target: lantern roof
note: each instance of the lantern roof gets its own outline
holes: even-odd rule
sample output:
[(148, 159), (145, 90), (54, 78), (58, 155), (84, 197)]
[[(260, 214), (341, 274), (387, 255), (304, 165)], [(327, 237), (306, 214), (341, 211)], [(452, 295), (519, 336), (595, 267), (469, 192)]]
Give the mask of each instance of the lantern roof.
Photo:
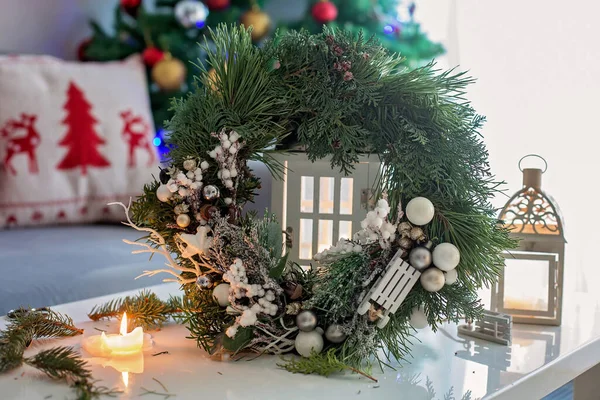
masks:
[(541, 169), (527, 168), (529, 169), (522, 169), (523, 175), (523, 188), (517, 192), (510, 198), (501, 211), (499, 218), (502, 222), (513, 234), (522, 235), (537, 235), (554, 236), (565, 241), (564, 234), (564, 225), (561, 212), (555, 200), (541, 189), (541, 176), (543, 172)]

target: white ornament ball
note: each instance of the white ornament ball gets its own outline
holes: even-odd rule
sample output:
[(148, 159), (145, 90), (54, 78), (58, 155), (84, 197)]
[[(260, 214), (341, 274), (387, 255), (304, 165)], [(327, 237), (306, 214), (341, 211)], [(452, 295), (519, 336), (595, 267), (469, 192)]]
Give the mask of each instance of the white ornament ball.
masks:
[(427, 317), (422, 306), (418, 307), (414, 307), (412, 311), (410, 317), (409, 322), (412, 327), (416, 329), (422, 329), (428, 326)]
[(455, 268), (459, 264), (460, 260), (460, 253), (456, 246), (450, 243), (441, 243), (434, 248), (432, 256), (433, 256), (433, 264), (438, 268), (443, 271), (449, 271)]
[(440, 270), (434, 267), (433, 267), (424, 271), (421, 275), (420, 280), (421, 284), (426, 291), (432, 292), (436, 292), (442, 289), (445, 283), (444, 273)]
[(333, 324), (329, 326), (325, 332), (325, 336), (327, 340), (333, 343), (339, 343), (343, 342), (346, 338), (347, 336), (342, 330), (340, 325), (336, 324)]
[(324, 345), (324, 341), (320, 333), (315, 330), (307, 332), (300, 331), (297, 336), (295, 340), (295, 349), (301, 356), (306, 357), (310, 357), (312, 352), (319, 353), (322, 351)]
[(435, 209), (432, 202), (428, 199), (424, 197), (416, 197), (409, 201), (406, 207), (406, 215), (409, 221), (415, 225), (425, 225), (432, 221), (434, 215)]
[(178, 214), (176, 221), (178, 226), (182, 228), (186, 228), (190, 224), (191, 220), (188, 214), (180, 214), (179, 216)]
[(156, 195), (158, 199), (162, 202), (166, 202), (170, 200), (172, 198), (173, 194), (167, 185), (161, 184), (158, 188), (156, 192)]
[(457, 280), (458, 276), (457, 271), (456, 269), (452, 269), (452, 270), (445, 272), (445, 284), (450, 285), (454, 284)]
[(214, 288), (213, 292), (213, 296), (221, 307), (226, 307), (230, 305), (229, 299), (230, 285), (225, 283), (220, 284)]

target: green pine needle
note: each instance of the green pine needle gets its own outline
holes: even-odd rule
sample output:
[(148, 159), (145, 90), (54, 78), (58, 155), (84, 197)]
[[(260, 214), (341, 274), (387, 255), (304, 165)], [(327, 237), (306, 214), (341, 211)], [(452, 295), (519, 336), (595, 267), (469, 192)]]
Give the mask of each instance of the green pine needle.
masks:
[(296, 357), (287, 359), (283, 358), (284, 363), (276, 365), (292, 373), (311, 374), (317, 374), (327, 377), (333, 374), (348, 370), (366, 377), (376, 382), (378, 381), (373, 377), (340, 361), (336, 355), (336, 349), (333, 348), (324, 353), (318, 353), (312, 352), (310, 357)]

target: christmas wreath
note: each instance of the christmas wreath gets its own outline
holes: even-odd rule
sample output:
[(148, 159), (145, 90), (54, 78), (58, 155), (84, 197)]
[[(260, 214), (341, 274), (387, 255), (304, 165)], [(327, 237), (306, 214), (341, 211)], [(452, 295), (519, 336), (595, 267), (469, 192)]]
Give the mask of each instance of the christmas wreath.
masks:
[[(515, 245), (498, 223), (489, 200), (500, 188), (491, 174), (484, 145), (478, 131), (485, 118), (477, 114), (463, 95), (472, 80), (461, 73), (435, 70), (433, 64), (410, 71), (403, 68), (401, 55), (390, 54), (374, 40), (327, 28), (319, 35), (293, 31), (275, 37), (261, 48), (253, 46), (250, 31), (221, 25), (212, 35), (212, 46), (205, 45), (212, 74), (204, 68), (197, 78), (206, 88), (174, 102), (175, 116), (168, 124), (169, 164), (128, 210), (128, 225), (147, 233), (147, 242), (130, 242), (140, 247), (137, 253), (159, 253), (168, 260), (168, 269), (145, 271), (143, 275), (171, 274), (167, 280), (180, 283), (185, 296), (178, 304), (163, 304), (152, 318), (149, 305), (139, 323), (163, 322), (162, 314), (176, 312), (189, 329), (190, 335), (206, 352), (228, 356), (242, 352), (281, 354), (297, 351), (303, 358), (287, 358), (283, 366), (293, 372), (324, 374), (347, 369), (358, 372), (374, 360), (384, 365), (389, 357), (406, 358), (413, 329), (430, 325), (434, 331), (442, 320), (476, 319), (483, 310), (475, 291), (494, 282), (503, 263), (502, 251)], [(354, 237), (316, 255), (310, 271), (287, 261), (287, 245), (275, 215), (242, 214), (242, 209), (260, 187), (260, 181), (246, 164), (249, 159), (263, 162), (277, 179), (284, 169), (272, 155), (300, 146), (312, 161), (329, 156), (332, 167), (351, 175), (360, 154), (377, 153), (382, 165), (375, 189), (376, 200)], [(117, 304), (135, 317), (131, 299)], [(98, 308), (96, 315), (108, 315)]]

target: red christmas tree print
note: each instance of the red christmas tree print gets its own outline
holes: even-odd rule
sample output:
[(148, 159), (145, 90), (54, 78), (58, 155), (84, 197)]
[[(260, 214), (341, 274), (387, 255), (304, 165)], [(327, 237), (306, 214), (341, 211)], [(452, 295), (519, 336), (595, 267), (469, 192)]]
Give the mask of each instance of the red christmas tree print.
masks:
[(66, 170), (81, 167), (81, 174), (86, 176), (88, 166), (93, 167), (107, 167), (111, 165), (99, 152), (97, 147), (106, 143), (94, 130), (94, 126), (98, 121), (92, 116), (91, 112), (92, 106), (86, 99), (84, 93), (74, 82), (70, 82), (67, 92), (67, 100), (63, 108), (67, 111), (67, 116), (63, 119), (62, 123), (68, 126), (67, 133), (59, 143), (60, 146), (68, 147), (68, 152), (56, 168), (60, 170)]

